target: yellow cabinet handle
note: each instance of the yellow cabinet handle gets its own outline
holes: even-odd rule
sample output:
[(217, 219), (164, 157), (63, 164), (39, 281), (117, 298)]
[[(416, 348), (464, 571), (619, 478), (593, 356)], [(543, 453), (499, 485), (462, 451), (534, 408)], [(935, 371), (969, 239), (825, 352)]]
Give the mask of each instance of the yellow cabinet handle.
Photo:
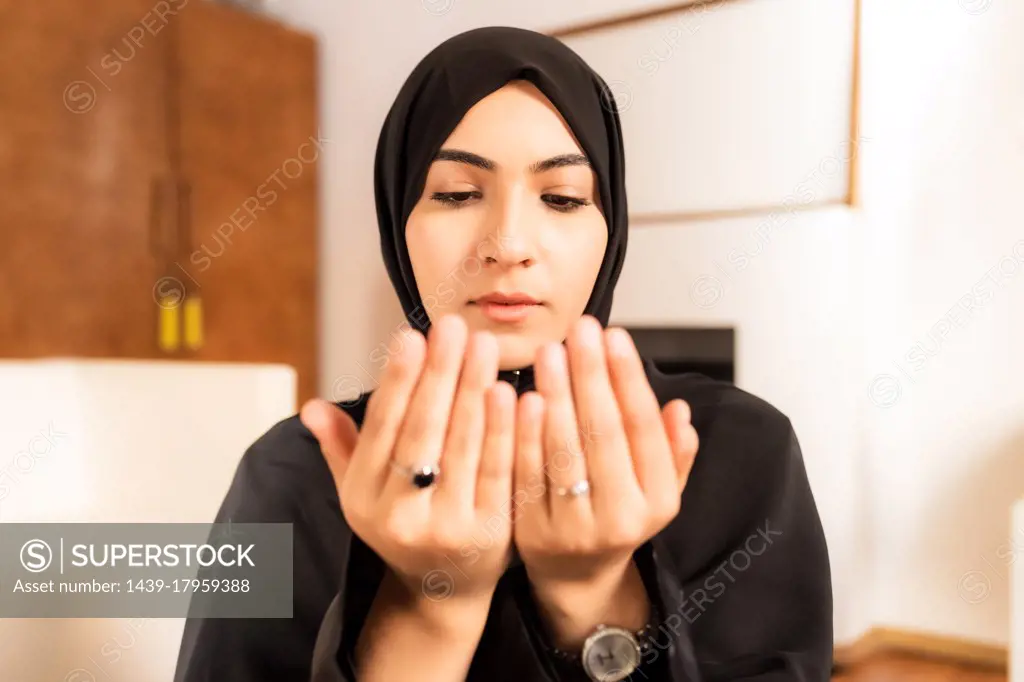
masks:
[(161, 298), (159, 306), (158, 321), (158, 342), (161, 349), (165, 352), (172, 352), (178, 349), (180, 345), (179, 320), (180, 304), (174, 295)]
[(184, 340), (186, 347), (192, 350), (196, 350), (202, 347), (203, 343), (203, 331), (202, 304), (200, 296), (189, 296), (184, 303)]

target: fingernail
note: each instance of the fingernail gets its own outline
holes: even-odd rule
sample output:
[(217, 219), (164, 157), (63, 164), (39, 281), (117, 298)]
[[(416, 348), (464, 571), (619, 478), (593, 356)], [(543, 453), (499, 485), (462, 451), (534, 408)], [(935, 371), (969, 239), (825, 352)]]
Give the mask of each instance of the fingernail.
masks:
[(601, 346), (601, 330), (600, 323), (593, 318), (583, 317), (579, 323), (577, 339), (582, 346), (593, 348)]
[(630, 336), (624, 329), (618, 328), (607, 329), (607, 339), (610, 353), (622, 357), (626, 356), (630, 353), (633, 344)]
[(565, 370), (566, 365), (563, 347), (559, 344), (549, 344), (545, 349), (546, 362), (551, 369), (556, 371)]

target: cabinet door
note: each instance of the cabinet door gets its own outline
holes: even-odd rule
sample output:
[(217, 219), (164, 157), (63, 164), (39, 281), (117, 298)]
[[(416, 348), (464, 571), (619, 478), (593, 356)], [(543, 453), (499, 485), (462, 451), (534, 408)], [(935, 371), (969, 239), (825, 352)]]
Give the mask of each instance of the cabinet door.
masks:
[(165, 3), (167, 12), (158, 17), (151, 2), (135, 0), (90, 0), (86, 11), (74, 3), (31, 2), (0, 0), (0, 291), (0, 357), (85, 356), (151, 357), (158, 354), (154, 289), (157, 280), (156, 253), (169, 246), (151, 229), (151, 181), (162, 171), (166, 150), (162, 88), (166, 26), (176, 18), (168, 12), (177, 2)]
[(188, 229), (192, 241), (183, 248), (178, 265), (191, 299), (202, 301), (202, 339), (191, 357), (214, 361), (281, 362), (297, 368), (300, 400), (316, 394), (317, 312), (317, 160), (321, 153), (316, 112), (316, 47), (314, 39), (248, 13), (210, 3), (194, 3), (176, 25), (176, 69), (181, 176), (189, 188)]

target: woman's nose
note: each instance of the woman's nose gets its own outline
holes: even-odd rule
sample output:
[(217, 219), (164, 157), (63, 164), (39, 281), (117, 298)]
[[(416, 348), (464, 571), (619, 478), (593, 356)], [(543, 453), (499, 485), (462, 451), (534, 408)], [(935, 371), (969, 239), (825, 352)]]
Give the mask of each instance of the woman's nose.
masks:
[(493, 248), (489, 250), (490, 255), (487, 259), (488, 262), (508, 267), (519, 265), (531, 265), (534, 260), (533, 252), (521, 234), (497, 233), (493, 242)]
[(486, 262), (508, 267), (533, 264), (536, 257), (534, 240), (529, 226), (524, 219), (523, 211), (516, 201), (510, 201), (500, 212), (493, 222), (487, 250)]

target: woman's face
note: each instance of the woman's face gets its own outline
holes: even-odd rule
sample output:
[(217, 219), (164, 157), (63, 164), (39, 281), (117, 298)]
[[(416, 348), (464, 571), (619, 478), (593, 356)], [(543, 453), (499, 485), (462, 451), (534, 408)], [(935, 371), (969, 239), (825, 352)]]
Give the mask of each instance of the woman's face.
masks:
[(406, 223), (406, 240), (420, 296), (432, 322), (449, 313), (461, 314), (471, 330), (489, 330), (498, 337), (502, 370), (533, 364), (536, 350), (544, 343), (563, 341), (572, 324), (584, 313), (607, 245), (607, 226), (599, 205), (596, 178), (571, 131), (550, 101), (534, 85), (516, 80), (473, 105), (444, 144), (430, 167), (423, 193)]

